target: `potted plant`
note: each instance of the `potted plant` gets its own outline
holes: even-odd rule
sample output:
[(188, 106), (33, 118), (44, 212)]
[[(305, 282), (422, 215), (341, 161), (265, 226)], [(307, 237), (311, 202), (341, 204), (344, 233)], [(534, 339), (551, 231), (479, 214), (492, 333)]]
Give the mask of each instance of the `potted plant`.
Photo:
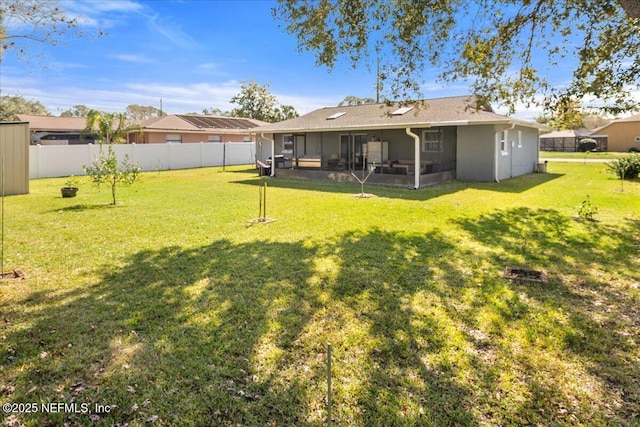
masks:
[(70, 175), (66, 181), (65, 186), (61, 188), (62, 197), (65, 198), (71, 197), (75, 197), (78, 190), (79, 181), (74, 175)]

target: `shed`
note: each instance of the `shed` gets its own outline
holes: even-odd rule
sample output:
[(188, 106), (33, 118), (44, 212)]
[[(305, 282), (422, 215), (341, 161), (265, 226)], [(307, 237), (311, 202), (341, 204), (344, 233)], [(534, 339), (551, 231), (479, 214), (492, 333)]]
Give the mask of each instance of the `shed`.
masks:
[[(25, 122), (0, 122), (0, 191), (1, 193), (2, 174), (4, 173), (4, 195), (29, 194), (29, 125)], [(4, 171), (3, 170), (2, 163), (4, 163)]]

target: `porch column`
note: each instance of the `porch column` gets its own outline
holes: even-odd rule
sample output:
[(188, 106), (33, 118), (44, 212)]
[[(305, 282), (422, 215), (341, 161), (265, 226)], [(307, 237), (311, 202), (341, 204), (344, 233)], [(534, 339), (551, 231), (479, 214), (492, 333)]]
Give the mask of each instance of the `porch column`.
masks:
[(406, 134), (414, 139), (414, 189), (420, 188), (420, 170), (421, 166), (420, 153), (420, 137), (411, 131), (411, 130), (408, 126), (405, 130)]
[(273, 134), (272, 133), (272, 138), (269, 138), (264, 135), (264, 133), (259, 134), (263, 140), (264, 139), (271, 142), (271, 153), (272, 153), (271, 157), (272, 161), (271, 160), (270, 176), (273, 177), (275, 176), (276, 161), (275, 156), (275, 139)]

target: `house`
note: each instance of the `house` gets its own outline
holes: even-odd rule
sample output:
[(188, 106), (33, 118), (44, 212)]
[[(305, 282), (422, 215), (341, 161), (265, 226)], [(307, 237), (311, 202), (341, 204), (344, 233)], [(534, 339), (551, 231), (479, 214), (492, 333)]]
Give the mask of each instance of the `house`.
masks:
[(129, 141), (137, 143), (186, 143), (209, 142), (249, 142), (253, 141), (248, 129), (267, 123), (254, 119), (206, 115), (186, 115), (173, 114), (141, 121), (142, 135), (137, 131), (129, 132)]
[(85, 144), (94, 142), (93, 138), (87, 135), (83, 135), (83, 131), (86, 126), (86, 118), (82, 117), (59, 117), (18, 114), (17, 116), (19, 121), (29, 123), (31, 145), (35, 145), (39, 144), (46, 145), (64, 145)]
[(405, 186), (415, 188), (452, 179), (475, 181), (496, 181), (536, 171), (538, 164), (538, 124), (511, 118), (494, 113), (489, 106), (478, 106), (474, 97), (461, 96), (425, 100), (416, 104), (377, 104), (321, 108), (299, 117), (254, 128), (259, 143), (258, 158), (265, 162), (275, 160), (275, 167), (271, 167), (271, 175), (315, 179), (350, 181), (354, 179), (351, 173), (361, 174), (366, 170), (374, 170), (367, 183)]
[(607, 151), (607, 138), (602, 136), (594, 138), (590, 135), (594, 132), (590, 130), (584, 129), (578, 129), (576, 130), (563, 130), (550, 132), (540, 135), (540, 150), (545, 151), (570, 152), (575, 152), (580, 151), (580, 142), (586, 138), (595, 139), (598, 146), (598, 151)]
[(613, 121), (610, 123), (593, 131), (590, 137), (595, 139), (600, 138), (607, 138), (607, 150), (613, 152), (619, 152), (640, 151), (640, 113), (626, 118)]
[[(249, 129), (266, 123), (258, 120), (241, 118), (204, 115), (172, 115), (144, 120), (139, 122), (142, 129), (142, 135), (138, 129), (130, 131), (127, 138), (127, 143), (169, 143), (216, 142), (252, 142)], [(68, 145), (94, 143), (94, 139), (90, 136), (83, 134), (86, 124), (86, 117), (58, 117), (50, 116), (18, 115), (19, 120), (29, 123), (31, 134), (31, 144), (54, 145)]]
[(0, 196), (22, 194), (29, 194), (29, 128), (27, 122), (0, 122), (0, 178), (3, 182), (0, 186)]

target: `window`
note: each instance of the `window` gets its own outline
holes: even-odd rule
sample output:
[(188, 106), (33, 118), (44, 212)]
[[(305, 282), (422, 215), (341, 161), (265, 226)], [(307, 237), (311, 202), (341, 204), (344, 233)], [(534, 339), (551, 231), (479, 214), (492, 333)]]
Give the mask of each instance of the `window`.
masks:
[(293, 151), (293, 140), (294, 142), (293, 135), (291, 134), (286, 134), (288, 135), (283, 135), (283, 150)]
[(442, 139), (441, 132), (438, 130), (428, 130), (423, 132), (422, 145), (422, 152), (441, 152)]
[(347, 113), (345, 112), (338, 112), (331, 115), (326, 118), (328, 120), (334, 120), (341, 117)]
[(507, 155), (508, 153), (508, 149), (507, 145), (508, 141), (508, 131), (504, 130), (497, 133), (498, 143), (499, 141), (499, 147), (502, 155)]
[(166, 142), (169, 143), (182, 143), (182, 136), (179, 134), (167, 134), (166, 137)]
[(208, 138), (208, 142), (211, 142), (218, 143), (222, 142), (222, 137), (219, 135), (209, 135)]
[(243, 138), (243, 142), (252, 142), (251, 137), (249, 136), (244, 136)]
[(391, 113), (391, 115), (403, 115), (408, 112), (412, 110), (415, 107), (411, 106), (407, 106), (409, 107), (403, 107), (398, 109)]

